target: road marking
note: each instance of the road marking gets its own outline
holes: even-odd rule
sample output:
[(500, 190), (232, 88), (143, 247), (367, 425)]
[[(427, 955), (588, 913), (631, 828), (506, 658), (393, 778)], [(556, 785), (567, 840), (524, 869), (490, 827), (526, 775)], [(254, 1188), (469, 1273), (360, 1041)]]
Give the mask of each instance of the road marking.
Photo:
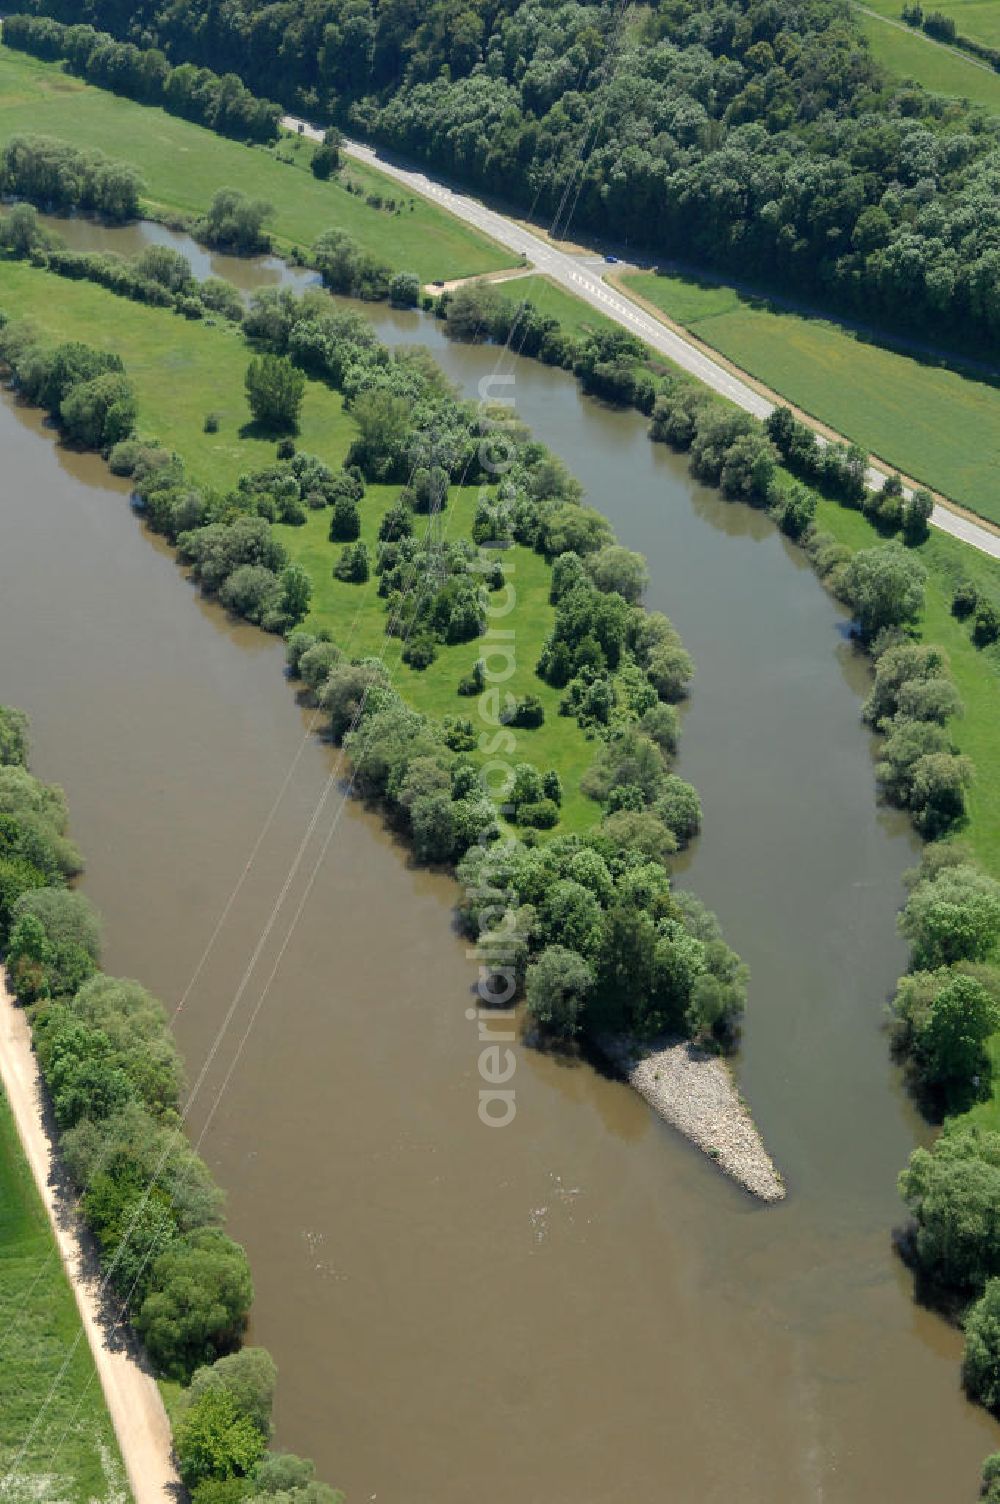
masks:
[[(628, 303), (608, 293), (596, 277), (580, 273), (569, 254), (559, 251), (468, 196), (444, 189), (422, 174), (387, 163), (372, 149), (344, 138), (344, 152), (376, 167), (380, 172), (426, 196), (445, 202), (456, 217), (484, 231), (516, 254), (532, 256), (537, 268), (546, 272), (568, 290), (571, 282), (583, 288), (590, 303), (600, 300), (621, 324), (629, 323), (642, 330), (652, 348), (698, 380), (757, 418), (765, 419), (775, 406), (747, 380), (735, 375), (679, 333), (645, 314), (634, 312)], [(985, 553), (1000, 560), (1000, 534), (965, 517), (962, 513), (937, 505), (930, 520), (936, 527)], [(287, 115), (281, 123), (294, 133), (302, 123), (303, 133), (313, 140), (322, 140), (322, 133)], [(874, 469), (869, 472), (869, 482), (876, 490), (884, 483), (885, 475)], [(812, 422), (806, 422), (821, 444), (828, 442)], [(908, 487), (903, 495), (913, 494)]]

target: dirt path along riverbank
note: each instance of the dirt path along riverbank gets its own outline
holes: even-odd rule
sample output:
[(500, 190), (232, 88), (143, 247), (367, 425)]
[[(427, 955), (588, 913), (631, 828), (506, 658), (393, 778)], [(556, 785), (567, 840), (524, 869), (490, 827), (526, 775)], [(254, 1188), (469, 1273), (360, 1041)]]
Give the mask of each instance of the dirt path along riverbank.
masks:
[(43, 1119), (41, 1082), (27, 1019), (10, 994), (5, 974), (0, 969), (0, 1074), (23, 1149), (51, 1223), (61, 1258), (75, 1296), (85, 1336), (89, 1342), (136, 1504), (164, 1504), (179, 1498), (179, 1481), (171, 1460), (172, 1442), (169, 1422), (156, 1383), (137, 1358), (129, 1333), (118, 1331), (122, 1346), (109, 1348), (95, 1279), (89, 1274), (78, 1220), (55, 1190), (57, 1158)]

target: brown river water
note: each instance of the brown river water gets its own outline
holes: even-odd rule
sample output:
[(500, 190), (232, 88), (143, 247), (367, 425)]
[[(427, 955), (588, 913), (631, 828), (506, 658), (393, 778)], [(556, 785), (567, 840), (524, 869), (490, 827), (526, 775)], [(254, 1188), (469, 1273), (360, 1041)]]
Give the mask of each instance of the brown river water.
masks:
[[(501, 1131), (480, 1124), (477, 1025), (466, 1017), (475, 973), (452, 923), (453, 883), (409, 866), (405, 852), (335, 784), (310, 837), (309, 822), (337, 764), (282, 681), (282, 646), (206, 605), (130, 511), (126, 490), (95, 457), (69, 453), (6, 393), (0, 406), (0, 631), (4, 645), (0, 697), (31, 712), (37, 771), (65, 784), (88, 867), (84, 886), (106, 915), (108, 969), (139, 976), (171, 1006), (193, 1080), (207, 1064), (191, 1126), (229, 1195), (231, 1230), (249, 1249), (257, 1290), (253, 1333), (279, 1361), (278, 1442), (311, 1455), (355, 1504), (492, 1504), (515, 1498), (535, 1504), (956, 1504), (974, 1498), (981, 1457), (998, 1446), (996, 1425), (961, 1396), (959, 1334), (913, 1302), (910, 1277), (892, 1252), (896, 1173), (926, 1131), (904, 1095), (881, 1026), (884, 1001), (906, 960), (894, 920), (914, 846), (903, 822), (876, 807), (870, 741), (858, 722), (866, 669), (849, 648), (842, 614), (767, 520), (693, 484), (682, 461), (646, 440), (644, 420), (583, 399), (568, 375), (511, 359), (518, 413), (577, 471), (624, 541), (650, 559), (650, 604), (671, 614), (698, 664), (679, 768), (700, 787), (707, 822), (682, 879), (714, 908), (753, 972), (738, 1079), (790, 1188), (779, 1208), (759, 1208), (662, 1124), (619, 1082), (517, 1046), (516, 1120)], [(496, 365), (497, 351), (448, 345), (431, 320), (369, 308), (384, 339), (426, 342), (469, 392)], [(298, 855), (283, 905), (248, 978), (248, 966)], [(262, 280), (255, 266), (215, 260), (245, 284)]]

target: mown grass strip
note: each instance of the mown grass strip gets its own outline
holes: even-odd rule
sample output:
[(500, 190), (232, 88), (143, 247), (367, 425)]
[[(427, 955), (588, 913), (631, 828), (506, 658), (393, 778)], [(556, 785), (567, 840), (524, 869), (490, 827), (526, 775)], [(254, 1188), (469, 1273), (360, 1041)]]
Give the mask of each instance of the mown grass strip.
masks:
[[(1000, 111), (1000, 75), (980, 65), (970, 56), (936, 44), (919, 31), (893, 23), (899, 19), (899, 7), (891, 0), (888, 5), (870, 4), (870, 9), (880, 11), (879, 17), (856, 8), (854, 18), (867, 39), (873, 56), (896, 78), (914, 80), (930, 91), (982, 104), (994, 111)], [(946, 9), (935, 4), (934, 9)]]
[[(121, 1460), (88, 1345), (82, 1336), (78, 1312), (42, 1205), (23, 1154), (5, 1096), (0, 1093), (0, 1478), (5, 1478), (5, 1499), (50, 1499), (82, 1504), (125, 1497), (127, 1492)], [(44, 1404), (44, 1417), (14, 1477), (7, 1481), (6, 1475)], [(51, 1387), (75, 1341), (77, 1346), (57, 1388)]]
[(783, 311), (726, 286), (704, 284), (687, 277), (641, 273), (624, 276), (621, 283), (794, 404), (914, 478), (989, 519), (1000, 523), (1000, 500), (995, 481), (1000, 458), (1000, 388), (931, 362), (926, 363), (865, 341), (840, 325)]
[(85, 84), (53, 65), (0, 46), (0, 143), (21, 132), (52, 135), (82, 147), (96, 147), (117, 160), (126, 159), (145, 177), (148, 205), (158, 214), (190, 216), (203, 214), (219, 187), (232, 187), (273, 204), (274, 214), (268, 224), (282, 247), (308, 248), (325, 229), (342, 228), (365, 250), (400, 269), (415, 271), (424, 281), (465, 277), (510, 266), (515, 257), (429, 201), (404, 195), (396, 184), (370, 168), (347, 164), (343, 176), (402, 205), (400, 213), (374, 208), (335, 180), (324, 183), (313, 177), (308, 165), (314, 149), (308, 141), (285, 137), (276, 149), (244, 146), (189, 122)]
[[(935, 12), (954, 20), (958, 32), (986, 45), (1000, 47), (1000, 9), (995, 0), (933, 0), (933, 4), (924, 5), (925, 14)], [(887, 18), (896, 20), (901, 18), (902, 0), (864, 0), (866, 7)]]

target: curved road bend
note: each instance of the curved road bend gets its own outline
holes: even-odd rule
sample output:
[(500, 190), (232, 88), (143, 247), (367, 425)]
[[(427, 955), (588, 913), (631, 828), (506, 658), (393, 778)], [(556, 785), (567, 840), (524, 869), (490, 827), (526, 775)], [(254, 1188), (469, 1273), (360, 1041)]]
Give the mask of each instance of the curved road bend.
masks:
[[(369, 146), (345, 139), (342, 147), (347, 154), (436, 203), (517, 254), (527, 257), (539, 271), (641, 339), (650, 347), (755, 417), (764, 420), (782, 399), (775, 393), (765, 395), (757, 385), (717, 362), (697, 346), (610, 287), (582, 258), (558, 249), (517, 222), (489, 208), (476, 199), (443, 186), (419, 170), (404, 168), (386, 160)], [(939, 500), (934, 506), (932, 525), (989, 555), (1000, 560), (1000, 532)], [(285, 129), (321, 141), (323, 133), (295, 116), (284, 116)], [(887, 471), (872, 467), (868, 472), (868, 483), (877, 490), (884, 483)], [(826, 441), (817, 424), (810, 423), (822, 442)]]
[(7, 989), (5, 976), (0, 969), (0, 1074), (22, 1146), (50, 1221), (59, 1253), (74, 1295), (122, 1455), (135, 1504), (170, 1504), (179, 1497), (179, 1480), (173, 1466), (171, 1428), (155, 1381), (140, 1365), (127, 1342), (115, 1350), (107, 1345), (97, 1289), (87, 1273), (81, 1240), (75, 1222), (61, 1216), (53, 1187), (54, 1155), (42, 1118), (40, 1080), (27, 1019)]

